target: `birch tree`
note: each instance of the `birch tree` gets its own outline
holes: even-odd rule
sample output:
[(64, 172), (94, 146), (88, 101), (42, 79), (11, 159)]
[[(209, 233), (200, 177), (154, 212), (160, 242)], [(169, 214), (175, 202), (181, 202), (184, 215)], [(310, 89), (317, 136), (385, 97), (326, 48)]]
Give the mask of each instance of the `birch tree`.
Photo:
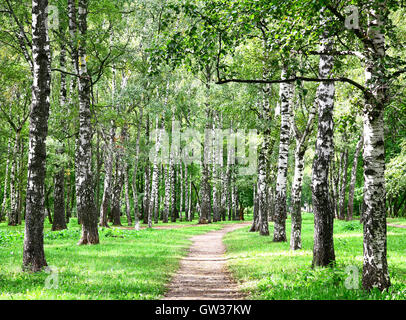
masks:
[[(294, 155), (295, 161), (294, 177), (293, 178), (291, 196), (292, 200), (291, 225), (291, 233), (290, 246), (291, 250), (297, 250), (302, 248), (301, 234), (302, 220), (302, 203), (301, 199), (302, 197), (303, 175), (305, 164), (304, 158), (308, 145), (308, 141), (313, 128), (316, 112), (316, 106), (313, 104), (308, 112), (308, 119), (305, 127), (303, 131), (300, 130), (293, 118), (292, 126), (296, 143), (295, 151)], [(298, 103), (302, 109), (303, 107), (303, 99), (305, 98), (300, 95)]]
[(33, 72), (32, 101), (30, 119), (29, 155), (28, 166), (28, 178), (26, 198), (26, 219), (24, 238), (23, 261), (23, 269), (34, 272), (42, 270), (47, 264), (45, 257), (43, 241), (43, 228), (45, 212), (44, 203), (44, 186), (46, 170), (46, 140), (48, 132), (48, 122), (50, 102), (51, 63), (50, 59), (51, 57), (47, 22), (48, 0), (32, 0), (32, 50)]
[(82, 234), (79, 245), (95, 244), (99, 244), (98, 224), (97, 222), (98, 216), (94, 198), (93, 182), (91, 166), (92, 158), (91, 150), (92, 130), (91, 120), (90, 101), (91, 80), (87, 68), (86, 40), (87, 30), (88, 0), (78, 0), (78, 22), (80, 37), (79, 50), (79, 107), (79, 123), (80, 121), (78, 144), (78, 154), (77, 159), (78, 163), (77, 182), (76, 194), (80, 196), (77, 203), (77, 211), (82, 223)]
[[(316, 93), (316, 104), (318, 108), (318, 132), (315, 150), (315, 156), (312, 173), (312, 191), (314, 214), (314, 231), (313, 266), (328, 266), (335, 262), (335, 257), (333, 235), (334, 212), (329, 194), (328, 181), (329, 166), (334, 152), (333, 145), (334, 124), (333, 117), (335, 86), (334, 82), (321, 82)], [(327, 79), (331, 77), (331, 73), (334, 66), (334, 57), (322, 54), (320, 58), (319, 69), (320, 78)], [(321, 37), (321, 51), (331, 51), (333, 43), (326, 31), (324, 31)]]
[[(293, 91), (293, 87), (292, 84), (282, 83), (280, 86), (280, 107), (281, 121), (280, 142), (279, 149), (278, 168), (276, 193), (274, 235), (273, 242), (283, 242), (287, 241), (286, 234), (287, 205), (286, 202), (287, 174), (288, 168), (289, 146), (290, 135), (291, 127), (290, 129), (291, 122), (290, 118), (291, 114), (291, 107)], [(282, 81), (288, 77), (288, 72), (285, 66), (282, 71)]]

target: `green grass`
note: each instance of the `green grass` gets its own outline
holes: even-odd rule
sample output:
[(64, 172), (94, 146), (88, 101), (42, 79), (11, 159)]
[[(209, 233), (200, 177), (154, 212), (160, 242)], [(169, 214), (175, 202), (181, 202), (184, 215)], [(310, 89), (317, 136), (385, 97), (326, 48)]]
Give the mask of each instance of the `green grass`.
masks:
[[(313, 241), (313, 216), (305, 213), (303, 224), (303, 249), (295, 252), (289, 251), (289, 243), (272, 243), (273, 224), (270, 225), (271, 237), (262, 237), (255, 233), (249, 233), (247, 228), (241, 229), (227, 235), (225, 239), (230, 270), (235, 278), (242, 283), (243, 290), (250, 294), (250, 299), (287, 300), (298, 300), (373, 299), (406, 299), (406, 229), (388, 227), (388, 263), (392, 286), (388, 292), (380, 293), (377, 289), (369, 293), (361, 289), (361, 281), (359, 283), (360, 289), (347, 289), (345, 283), (350, 274), (345, 271), (348, 266), (356, 266), (359, 271), (359, 280), (361, 279), (363, 255), (362, 242), (363, 242), (362, 225), (357, 221), (347, 222), (335, 221), (334, 231), (335, 250), (337, 263), (334, 268), (321, 268), (311, 269)], [(290, 238), (290, 220), (287, 224), (288, 237)]]
[(9, 227), (4, 224), (0, 224), (0, 299), (109, 299), (159, 299), (165, 292), (165, 288), (174, 272), (178, 269), (180, 259), (187, 254), (187, 249), (191, 243), (188, 239), (192, 236), (221, 228), (221, 224), (214, 224), (196, 227), (182, 228), (174, 230), (143, 230), (139, 231), (114, 228), (110, 229), (99, 229), (101, 244), (93, 246), (76, 246), (81, 234), (76, 219), (72, 219), (67, 230), (56, 232), (51, 232), (49, 222), (45, 226), (45, 252), (48, 265), (58, 268), (58, 289), (46, 289), (45, 282), (49, 274), (42, 272), (34, 274), (21, 272), (23, 240), (23, 226)]
[(397, 225), (406, 226), (406, 219), (398, 218), (389, 218), (391, 219), (387, 219), (387, 221), (388, 223)]

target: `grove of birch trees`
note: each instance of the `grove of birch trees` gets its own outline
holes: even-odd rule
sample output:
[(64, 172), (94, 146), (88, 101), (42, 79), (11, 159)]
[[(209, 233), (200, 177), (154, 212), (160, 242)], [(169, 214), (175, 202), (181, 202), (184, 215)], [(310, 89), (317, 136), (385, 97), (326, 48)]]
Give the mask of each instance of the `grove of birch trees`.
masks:
[[(391, 286), (387, 261), (387, 217), (406, 217), (406, 50), (406, 24), (403, 19), (406, 9), (401, 1), (389, 0), (322, 1), (300, 0), (277, 1), (271, 0), (0, 0), (0, 220), (11, 226), (25, 225), (23, 269), (36, 272), (47, 266), (43, 242), (44, 219), (48, 219), (55, 231), (67, 229), (70, 219), (76, 219), (82, 230), (78, 245), (96, 245), (100, 242), (98, 229), (125, 224), (137, 230), (143, 225), (149, 228), (159, 224), (193, 221), (202, 224), (253, 218), (250, 231), (276, 242), (289, 242), (292, 250), (302, 250), (301, 229), (303, 211), (314, 214), (313, 268), (334, 266), (336, 259), (334, 244), (334, 220), (359, 220), (363, 225), (363, 288), (386, 290)], [(256, 154), (254, 173), (246, 169), (253, 164), (247, 161), (249, 152)], [(286, 220), (290, 216), (293, 224), (289, 239), (286, 228)], [(258, 132), (255, 143), (242, 133)]]

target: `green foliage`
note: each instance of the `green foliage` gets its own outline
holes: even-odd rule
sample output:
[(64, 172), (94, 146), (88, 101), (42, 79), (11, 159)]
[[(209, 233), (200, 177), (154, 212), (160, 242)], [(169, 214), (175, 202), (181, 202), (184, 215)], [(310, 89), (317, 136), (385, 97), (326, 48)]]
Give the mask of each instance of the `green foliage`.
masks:
[(387, 191), (387, 195), (392, 197), (396, 197), (401, 195), (406, 192), (406, 139), (402, 139), (404, 140), (400, 144), (401, 152), (395, 157), (390, 160), (385, 175)]

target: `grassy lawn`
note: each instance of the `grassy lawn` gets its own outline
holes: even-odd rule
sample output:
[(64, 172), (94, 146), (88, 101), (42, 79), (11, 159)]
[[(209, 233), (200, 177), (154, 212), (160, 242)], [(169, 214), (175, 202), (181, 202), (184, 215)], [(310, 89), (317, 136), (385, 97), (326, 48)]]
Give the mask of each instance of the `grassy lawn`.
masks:
[[(270, 225), (271, 237), (262, 237), (255, 233), (248, 233), (249, 228), (243, 228), (227, 235), (225, 240), (230, 269), (234, 277), (240, 281), (245, 291), (250, 293), (250, 298), (255, 299), (284, 300), (306, 299), (319, 300), (352, 299), (406, 299), (406, 229), (388, 227), (388, 262), (392, 285), (388, 292), (382, 293), (375, 291), (368, 293), (360, 289), (347, 289), (345, 283), (351, 272), (346, 272), (346, 267), (355, 266), (359, 271), (359, 279), (361, 279), (363, 254), (362, 243), (362, 225), (357, 221), (349, 222), (335, 221), (335, 249), (337, 264), (335, 268), (311, 269), (313, 241), (313, 216), (305, 213), (303, 224), (303, 249), (295, 252), (289, 251), (289, 243), (272, 243), (273, 224)], [(290, 221), (288, 221), (287, 228), (290, 239)], [(361, 280), (358, 285), (361, 289)]]
[(49, 274), (43, 272), (36, 274), (21, 273), (23, 240), (23, 226), (13, 228), (0, 224), (0, 299), (158, 299), (165, 293), (165, 288), (171, 276), (178, 268), (180, 259), (187, 253), (187, 249), (191, 243), (188, 239), (192, 236), (221, 228), (221, 224), (216, 224), (170, 230), (124, 230), (115, 228), (109, 229), (100, 229), (100, 236), (101, 244), (94, 246), (76, 246), (80, 236), (80, 230), (76, 219), (72, 219), (67, 230), (59, 232), (50, 232), (50, 225), (46, 221), (45, 230), (45, 251), (48, 264), (58, 270), (58, 280), (59, 288), (50, 290), (45, 287), (45, 282)]
[(387, 221), (388, 223), (397, 225), (406, 226), (406, 219), (396, 218), (390, 218), (392, 219), (387, 219)]

